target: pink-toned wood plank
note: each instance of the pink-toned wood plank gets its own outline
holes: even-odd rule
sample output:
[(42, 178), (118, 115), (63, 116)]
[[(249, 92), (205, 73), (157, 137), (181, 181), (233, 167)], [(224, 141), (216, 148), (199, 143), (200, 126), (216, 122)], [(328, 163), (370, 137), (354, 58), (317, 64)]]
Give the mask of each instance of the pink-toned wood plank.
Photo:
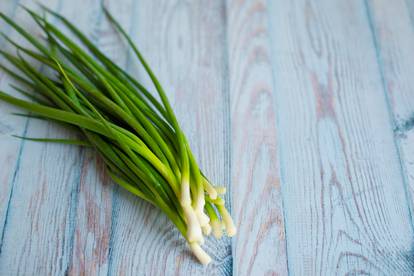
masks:
[(250, 1), (229, 1), (227, 6), (228, 24), (227, 28), (228, 40), (229, 72), (232, 134), (232, 211), (238, 227), (238, 233), (234, 243), (234, 274), (239, 275), (287, 275), (287, 260), (283, 210), (281, 192), (280, 171), (277, 152), (276, 110), (274, 103), (274, 90), (271, 61), (269, 29), (267, 17), (267, 1), (255, 0)]
[(73, 223), (75, 224), (72, 235), (73, 235), (72, 259), (68, 269), (69, 275), (106, 275), (108, 272), (108, 261), (112, 214), (112, 195), (114, 188), (113, 184), (109, 177), (105, 172), (105, 166), (102, 160), (98, 158), (95, 151), (87, 151), (81, 162), (82, 168), (80, 178), (80, 184), (77, 197), (78, 201), (75, 209), (76, 213)]
[[(223, 185), (229, 183), (229, 164), (228, 103), (223, 100), (226, 96), (226, 67), (224, 22), (225, 10), (223, 1), (137, 1), (118, 18), (122, 20), (132, 20), (123, 23), (127, 28), (149, 62), (167, 92), (169, 97), (193, 149), (204, 171), (215, 182)], [(213, 263), (207, 267), (200, 265), (190, 253), (184, 241), (166, 217), (149, 205), (120, 190), (114, 209), (115, 214), (111, 247), (110, 271), (115, 275), (176, 275), (231, 274), (231, 248), (229, 239), (220, 240), (208, 239), (204, 247), (213, 257)], [(136, 66), (136, 59), (131, 55), (127, 65), (133, 74), (140, 77), (148, 86), (152, 87), (144, 72)], [(116, 4), (110, 3), (109, 8)]]

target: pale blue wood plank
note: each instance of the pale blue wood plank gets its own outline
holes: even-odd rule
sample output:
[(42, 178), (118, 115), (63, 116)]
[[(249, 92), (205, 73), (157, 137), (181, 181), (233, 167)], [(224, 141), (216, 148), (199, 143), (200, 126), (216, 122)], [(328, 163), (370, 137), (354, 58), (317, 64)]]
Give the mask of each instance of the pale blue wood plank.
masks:
[[(80, 150), (75, 147), (25, 142), (26, 146), (23, 151), (19, 169), (16, 174), (15, 192), (10, 201), (10, 209), (7, 227), (5, 231), (3, 249), (0, 256), (0, 274), (9, 275), (18, 273), (25, 274), (59, 274), (70, 273), (76, 275), (79, 271), (89, 274), (95, 274), (96, 268), (104, 269), (105, 255), (102, 262), (101, 252), (109, 252), (104, 239), (100, 239), (99, 230), (103, 229), (109, 233), (110, 227), (98, 221), (93, 221), (91, 216), (78, 211), (78, 205), (83, 209), (86, 195), (86, 201), (90, 206), (86, 206), (88, 214), (92, 213), (96, 204), (102, 205), (98, 207), (102, 213), (98, 217), (104, 217), (105, 211), (105, 200), (100, 204), (99, 192), (93, 193), (95, 189), (104, 191), (98, 170), (89, 167), (87, 159), (84, 163)], [(75, 20), (79, 27), (88, 33), (90, 24), (82, 24), (83, 17), (87, 17), (92, 9), (101, 10), (99, 1), (87, 5), (81, 1), (41, 1), (50, 8), (57, 10)], [(71, 137), (73, 133), (49, 123), (31, 120), (27, 130), (27, 135), (37, 137)], [(26, 17), (17, 21), (24, 26), (35, 26)], [(89, 247), (85, 246), (80, 241), (84, 236), (87, 240)], [(79, 6), (82, 6), (82, 14), (79, 14)]]
[[(16, 109), (4, 103), (0, 103), (1, 107), (1, 131), (0, 148), (2, 149), (1, 160), (1, 168), (0, 173), (2, 189), (4, 191), (0, 197), (1, 222), (0, 227), (1, 231), (0, 242), (0, 255), (4, 248), (6, 231), (8, 230), (12, 202), (15, 188), (22, 162), (22, 155), (26, 141), (19, 140), (11, 137), (10, 134), (26, 135), (30, 120), (22, 117), (19, 117), (9, 114)], [(27, 22), (27, 17), (24, 17), (22, 9), (18, 9), (18, 4), (29, 4), (24, 1), (8, 1), (0, 3), (2, 12), (16, 20)], [(23, 44), (27, 44), (11, 27), (2, 21), (2, 31), (11, 38)], [(8, 83), (13, 83), (13, 79), (3, 72), (1, 72), (1, 90), (11, 90)], [(1, 44), (3, 50), (10, 50), (10, 44), (3, 39)], [(16, 95), (20, 95), (13, 90), (9, 93)], [(2, 57), (2, 62), (5, 62)]]
[(269, 34), (270, 30), (267, 19), (267, 1), (252, 0), (250, 1), (227, 1), (227, 23), (229, 67), (229, 78), (231, 126), (232, 136), (231, 142), (232, 152), (232, 212), (238, 228), (238, 233), (234, 240), (234, 253), (233, 271), (235, 275), (287, 275), (287, 261), (284, 219), (281, 192), (281, 186), (279, 164), (277, 153), (277, 133), (284, 129), (276, 129), (276, 109), (274, 103), (274, 84), (272, 72), (270, 40)]
[(414, 59), (412, 48), (414, 41), (414, 23), (412, 19), (412, 11), (406, 1), (396, 1), (392, 3), (385, 1), (377, 0), (375, 1), (366, 1), (367, 15), (370, 21), (372, 32), (374, 42), (377, 48), (377, 53), (379, 64), (379, 68), (383, 77), (383, 84), (393, 122), (396, 142), (400, 152), (402, 170), (405, 176), (406, 191), (410, 206), (412, 221), (413, 219), (414, 177), (414, 132), (413, 128), (414, 108), (414, 69), (413, 65)]
[[(202, 168), (213, 181), (221, 185), (229, 184), (229, 154), (226, 135), (228, 118), (227, 107), (222, 95), (226, 93), (224, 27), (224, 1), (159, 1), (134, 1), (134, 5), (125, 6), (117, 17), (130, 32), (132, 37), (149, 62), (166, 91), (181, 124), (200, 163)], [(200, 265), (192, 256), (183, 239), (164, 215), (149, 205), (119, 189), (119, 193), (115, 198), (113, 229), (111, 244), (110, 270), (112, 275), (126, 274), (173, 275), (227, 275), (231, 273), (232, 265), (230, 240), (224, 239), (218, 241), (208, 238), (204, 247), (212, 255), (214, 262), (206, 268)], [(147, 87), (153, 87), (142, 68), (137, 67), (137, 61), (131, 55), (127, 65), (134, 76), (139, 76)], [(107, 3), (114, 7), (114, 3)]]
[[(102, 160), (96, 156), (96, 151), (89, 150), (85, 153), (81, 165), (81, 172), (78, 187), (77, 201), (74, 219), (74, 227), (72, 231), (73, 240), (70, 264), (67, 271), (71, 275), (107, 275), (109, 271), (110, 262), (109, 258), (110, 254), (110, 241), (113, 212), (113, 193), (116, 187), (107, 174)], [(102, 1), (97, 0), (89, 2), (87, 6), (83, 5), (83, 12), (78, 16), (79, 10), (74, 8), (66, 12), (66, 16), (70, 19), (77, 18), (74, 22), (100, 49), (111, 57), (116, 62), (122, 61), (122, 56), (111, 54), (113, 50), (120, 43), (118, 38), (114, 39), (114, 32), (106, 23), (101, 7)]]
[(274, 75), (279, 137), (282, 178), (282, 188), (286, 218), (287, 245), (289, 272), (294, 275), (372, 274), (377, 275), (405, 275), (413, 273), (411, 247), (414, 240), (397, 150), (394, 143), (393, 131), (377, 65), (376, 55), (363, 3), (359, 1), (319, 1), (315, 2), (299, 1), (270, 1), (269, 21), (272, 37)]
[[(26, 129), (26, 124), (27, 120), (10, 116), (7, 114), (13, 109), (3, 103), (0, 103), (0, 110), (1, 114), (0, 119), (0, 146), (3, 150), (0, 159), (1, 168), (0, 172), (0, 184), (3, 192), (0, 196), (0, 253), (2, 248), (5, 230), (10, 204), (10, 199), (13, 193), (13, 184), (15, 181), (15, 175), (19, 168), (20, 159), (23, 141), (12, 140), (9, 136), (12, 132), (24, 133)], [(7, 15), (13, 18), (16, 18), (16, 12), (18, 1), (0, 2), (1, 10)], [(8, 86), (7, 82), (11, 79), (3, 73), (1, 75), (1, 88), (3, 89)], [(12, 37), (13, 33), (10, 27), (2, 24), (1, 31)], [(4, 38), (1, 42), (1, 47), (8, 48), (8, 46)]]
[[(52, 224), (46, 231), (56, 232), (55, 225), (59, 229), (48, 245), (52, 246), (53, 249), (36, 252), (44, 246), (39, 246), (43, 235), (38, 233), (45, 229), (38, 226), (43, 224), (42, 216), (48, 212), (42, 212), (41, 208), (45, 206), (48, 208), (48, 201), (37, 203), (41, 198), (47, 197), (46, 184), (48, 177), (43, 177), (41, 170), (42, 166), (39, 161), (47, 163), (49, 160), (43, 155), (38, 158), (26, 158), (28, 153), (35, 153), (36, 149), (31, 149), (27, 150), (25, 146), (26, 142), (22, 141), (19, 153), (19, 158), (15, 175), (11, 184), (13, 191), (9, 199), (9, 205), (5, 222), (0, 259), (0, 273), (5, 275), (9, 274), (24, 273), (33, 273), (33, 271), (48, 271), (56, 273), (62, 269), (66, 262), (65, 255), (69, 247), (61, 246), (54, 247), (53, 241), (59, 243), (61, 242), (60, 238), (64, 233), (64, 228), (60, 228), (57, 224)], [(25, 119), (25, 128), (23, 134), (32, 133), (33, 126), (38, 124), (29, 119)], [(36, 253), (36, 257), (44, 263), (39, 266), (34, 257), (26, 259), (30, 254), (31, 248)], [(18, 20), (27, 23), (28, 16), (22, 17), (23, 10), (19, 9), (20, 18)], [(53, 257), (62, 256), (60, 263), (46, 256), (48, 254)], [(50, 2), (51, 7), (59, 6), (60, 2), (54, 1)], [(24, 1), (21, 4), (32, 6), (31, 4)], [(39, 133), (45, 133), (45, 129), (41, 129)], [(57, 151), (58, 159), (62, 151)], [(47, 236), (51, 233), (44, 233), (43, 237)], [(56, 209), (57, 214), (63, 209)], [(26, 29), (33, 31), (33, 23), (32, 27)], [(49, 264), (48, 268), (41, 267)], [(68, 180), (72, 175), (68, 173)], [(27, 167), (33, 169), (28, 171)], [(16, 204), (18, 206), (23, 208), (16, 208)], [(34, 179), (36, 183), (31, 183)], [(36, 162), (34, 166), (32, 162)]]

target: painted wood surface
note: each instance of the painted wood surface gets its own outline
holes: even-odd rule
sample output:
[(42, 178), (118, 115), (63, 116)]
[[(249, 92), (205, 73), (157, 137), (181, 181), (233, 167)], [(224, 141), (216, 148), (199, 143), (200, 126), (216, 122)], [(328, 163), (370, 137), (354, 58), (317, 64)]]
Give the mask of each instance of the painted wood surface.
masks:
[[(223, 43), (224, 39), (223, 2), (210, 0), (207, 4), (200, 1), (178, 1), (158, 0), (156, 1), (131, 1), (135, 3), (123, 10), (124, 18), (130, 20), (123, 25), (128, 27), (132, 37), (138, 44), (143, 53), (151, 63), (153, 69), (163, 85), (202, 168), (215, 183), (229, 184), (229, 145), (227, 110), (225, 83), (225, 49)], [(155, 275), (172, 274), (188, 275), (217, 274), (229, 274), (232, 270), (231, 246), (229, 238), (218, 241), (211, 239), (206, 240), (206, 249), (215, 261), (212, 265), (206, 268), (196, 263), (179, 234), (166, 218), (148, 204), (143, 203), (120, 189), (115, 197), (111, 247), (110, 272), (114, 275), (130, 274), (134, 275), (142, 273)], [(149, 87), (152, 87), (142, 68), (138, 68), (133, 60), (129, 59), (125, 65)]]
[(227, 5), (227, 33), (229, 69), (230, 109), (232, 132), (231, 146), (232, 150), (232, 200), (233, 212), (238, 229), (238, 234), (234, 241), (234, 274), (239, 275), (285, 275), (287, 271), (286, 243), (281, 191), (279, 160), (277, 158), (277, 150), (276, 107), (274, 103), (274, 88), (271, 62), (269, 30), (266, 11), (266, 1), (230, 1)]
[[(388, 7), (387, 1), (367, 1), (366, 6), (378, 59), (380, 71), (382, 79), (384, 92), (387, 98), (389, 111), (392, 115), (392, 122), (394, 130), (396, 143), (398, 147), (401, 160), (401, 164), (405, 179), (404, 180), (407, 188), (412, 220), (413, 218), (412, 207), (414, 195), (414, 143), (414, 134), (413, 130), (414, 122), (414, 101), (413, 94), (414, 80), (413, 76), (414, 72), (414, 68), (412, 65), (414, 59), (411, 55), (411, 49), (414, 42), (414, 6), (405, 1), (397, 1)], [(394, 19), (399, 17), (399, 21)]]
[(289, 270), (293, 275), (352, 275), (356, 274), (381, 275), (408, 275), (413, 273), (412, 254), (413, 233), (398, 152), (394, 138), (387, 99), (384, 95), (376, 52), (364, 3), (360, 1), (292, 1), (288, 4), (284, 1), (272, 1), (269, 8), (273, 53), (277, 118), (280, 131), (280, 157), (282, 176), (282, 193), (284, 202)]
[[(198, 264), (171, 223), (157, 210), (114, 185), (106, 175), (103, 163), (91, 150), (70, 146), (35, 143), (12, 138), (11, 134), (41, 137), (76, 137), (77, 134), (55, 124), (11, 115), (16, 109), (0, 101), (0, 275), (331, 275), (414, 275), (412, 207), (414, 194), (413, 126), (414, 86), (413, 79), (414, 5), (404, 0), (296, 1), (232, 0), (195, 1), (179, 0), (133, 0), (111, 1), (103, 1), (137, 43), (163, 84), (202, 168), (215, 183), (228, 186), (226, 201), (238, 227), (238, 234), (234, 239), (206, 240), (206, 248), (215, 261), (206, 268)], [(105, 53), (148, 85), (149, 81), (123, 42), (106, 21), (100, 8), (101, 0), (43, 0), (41, 2), (71, 18)], [(0, 10), (37, 32), (17, 4), (36, 6), (29, 0), (0, 1)], [(13, 93), (8, 85), (12, 80), (0, 71), (0, 89)], [(2, 22), (0, 30), (13, 38), (22, 40)], [(0, 40), (1, 48), (10, 49), (5, 41)]]

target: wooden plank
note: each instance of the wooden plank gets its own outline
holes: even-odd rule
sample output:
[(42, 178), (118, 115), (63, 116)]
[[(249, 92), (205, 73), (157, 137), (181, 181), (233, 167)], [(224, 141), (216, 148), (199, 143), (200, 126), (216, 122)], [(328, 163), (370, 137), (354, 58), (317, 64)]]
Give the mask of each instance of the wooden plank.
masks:
[(80, 163), (82, 165), (77, 194), (77, 204), (73, 212), (74, 216), (70, 222), (74, 224), (71, 232), (72, 244), (71, 253), (72, 257), (68, 269), (68, 275), (107, 275), (108, 270), (109, 243), (111, 230), (112, 208), (112, 195), (114, 188), (113, 184), (109, 177), (105, 172), (104, 162), (99, 158), (98, 159), (95, 151), (88, 150), (84, 155)]
[(402, 168), (405, 174), (405, 180), (407, 187), (407, 195), (410, 199), (411, 206), (411, 215), (413, 218), (413, 212), (412, 207), (414, 195), (414, 99), (414, 67), (412, 66), (414, 59), (412, 52), (412, 46), (414, 42), (414, 34), (412, 12), (412, 8), (408, 6), (406, 1), (395, 1), (391, 4), (390, 2), (379, 0), (366, 2), (367, 13), (371, 24), (374, 42), (376, 47), (380, 69), (383, 76), (383, 84), (389, 105), (393, 118), (394, 129), (396, 142), (400, 150), (400, 154), (402, 161)]
[[(73, 245), (71, 262), (68, 269), (69, 275), (107, 275), (109, 270), (109, 261), (110, 241), (112, 221), (112, 212), (113, 194), (116, 187), (109, 177), (106, 173), (104, 164), (100, 158), (98, 158), (95, 151), (88, 150), (83, 157), (81, 164), (81, 170), (78, 189), (77, 204), (75, 207), (73, 221)], [(81, 15), (77, 16), (78, 10), (74, 9), (68, 14), (69, 18), (77, 18), (75, 22), (102, 51), (107, 54), (116, 62), (123, 61), (126, 55), (114, 54), (120, 44), (119, 40), (112, 29), (106, 24), (100, 1), (91, 1)], [(123, 1), (121, 6), (128, 6), (128, 1)]]
[(267, 18), (267, 8), (266, 1), (258, 0), (248, 1), (229, 1), (227, 6), (228, 14), (228, 24), (227, 29), (228, 37), (229, 71), (232, 133), (232, 154), (233, 212), (238, 229), (238, 233), (234, 243), (234, 275), (287, 275), (287, 262), (285, 234), (277, 150), (276, 127), (276, 111), (274, 103), (274, 88), (271, 63), (269, 29)]
[(282, 130), (279, 135), (283, 193), (286, 223), (289, 272), (293, 275), (369, 274), (380, 275), (405, 275), (413, 273), (412, 254), (413, 235), (398, 155), (377, 64), (375, 51), (363, 2), (359, 1), (270, 1), (269, 23), (272, 37), (273, 60), (278, 128)]
[[(16, 195), (20, 197), (21, 189), (25, 187), (21, 184), (31, 184), (19, 182), (21, 177), (19, 169), (28, 165), (23, 163), (24, 155), (23, 153), (25, 142), (13, 139), (8, 135), (13, 134), (27, 135), (29, 128), (29, 120), (10, 115), (10, 112), (17, 110), (1, 102), (2, 107), (1, 112), (7, 113), (1, 116), (3, 120), (12, 126), (2, 141), (2, 155), (8, 156), (1, 172), (2, 176), (6, 176), (2, 185), (7, 185), (4, 190), (9, 192), (2, 203), (6, 203), (2, 206), (2, 230), (0, 256), (0, 274), (16, 274), (19, 269), (18, 263), (21, 258), (25, 261), (24, 257), (25, 253), (21, 251), (21, 248), (14, 248), (15, 244), (11, 244), (9, 233), (27, 231), (31, 231), (29, 227), (25, 228), (27, 222), (22, 222), (16, 227), (16, 220), (13, 220), (16, 200)], [(17, 9), (17, 4), (32, 5), (27, 1), (14, 1), (12, 10), (15, 15), (15, 19), (29, 27), (28, 30), (34, 31), (33, 24), (28, 24), (28, 17), (22, 9)], [(2, 89), (15, 94), (8, 85), (12, 80), (2, 72)], [(27, 45), (22, 38), (18, 36), (12, 29), (4, 24), (4, 28), (6, 28), (9, 36)], [(22, 202), (32, 205), (34, 210), (36, 202), (34, 200), (30, 203), (19, 198), (18, 203)], [(38, 191), (41, 186), (37, 183), (36, 187), (32, 187), (32, 191)], [(50, 1), (51, 6), (57, 6), (57, 1)], [(38, 230), (38, 225), (30, 224), (28, 226), (35, 226)], [(4, 42), (8, 50), (10, 49), (9, 45)], [(24, 214), (21, 218), (27, 218)], [(11, 228), (13, 232), (7, 231)], [(12, 173), (12, 177), (7, 176)], [(39, 178), (39, 173), (35, 175)], [(29, 247), (26, 252), (29, 252)], [(38, 192), (38, 199), (40, 194)], [(23, 270), (26, 268), (19, 268)], [(50, 267), (54, 269), (57, 267)]]
[[(17, 170), (20, 156), (20, 148), (23, 142), (16, 139), (12, 139), (9, 135), (13, 133), (21, 135), (25, 130), (25, 118), (13, 116), (9, 114), (14, 108), (0, 101), (0, 146), (1, 150), (0, 159), (0, 187), (2, 191), (0, 194), (0, 253), (3, 242), (4, 234), (4, 226), (6, 223), (7, 214), (9, 209), (9, 200), (12, 193), (12, 189), (16, 170)], [(18, 1), (0, 1), (0, 10), (9, 16), (14, 18), (16, 17)], [(2, 72), (0, 72), (0, 89), (5, 90), (9, 88), (8, 84), (11, 80), (11, 78)], [(8, 25), (3, 24), (1, 26), (1, 31), (8, 35), (10, 38), (17, 39), (15, 34)], [(3, 38), (1, 41), (1, 47), (7, 50), (9, 49), (8, 44)]]
[[(75, 147), (26, 142), (15, 178), (13, 195), (10, 200), (9, 212), (0, 259), (0, 274), (63, 274), (69, 272), (78, 275), (78, 272), (92, 273), (97, 270), (96, 265), (105, 268), (100, 261), (106, 250), (106, 256), (109, 249), (105, 245), (105, 233), (98, 235), (104, 228), (109, 234), (110, 226), (104, 209), (99, 215), (105, 223), (98, 224), (91, 215), (86, 216), (83, 211), (90, 214), (101, 206), (105, 207), (105, 203), (111, 204), (107, 199), (107, 189), (102, 189), (100, 173), (95, 170), (88, 170), (92, 159), (90, 151), (84, 159), (81, 150)], [(99, 1), (90, 2), (80, 1), (51, 1), (41, 1), (52, 9), (58, 10), (70, 18), (76, 17), (77, 25), (88, 32), (94, 25), (86, 19), (93, 10), (99, 10)], [(74, 133), (53, 124), (34, 120), (30, 120), (25, 135), (33, 137), (74, 137)], [(89, 246), (81, 247), (84, 236), (86, 240)], [(34, 26), (26, 20), (22, 24), (26, 26)], [(82, 255), (84, 263), (79, 262), (79, 255)], [(82, 13), (77, 12), (82, 4)], [(84, 222), (89, 223), (89, 227), (84, 226)], [(77, 249), (72, 252), (74, 243)], [(104, 196), (99, 197), (101, 192)]]
[[(225, 77), (226, 73), (224, 35), (224, 3), (220, 1), (138, 1), (124, 13), (131, 21), (122, 24), (129, 29), (133, 39), (139, 46), (166, 90), (191, 145), (203, 169), (212, 180), (220, 184), (229, 184), (229, 169), (228, 103), (223, 100), (226, 92)], [(232, 269), (231, 245), (228, 239), (217, 241), (208, 238), (204, 247), (212, 256), (215, 262), (207, 267), (200, 265), (191, 255), (184, 241), (165, 216), (150, 206), (121, 190), (115, 200), (113, 230), (111, 245), (110, 273), (114, 275), (176, 275), (230, 274)], [(129, 69), (136, 75), (141, 77), (145, 84), (152, 88), (142, 69), (137, 70), (136, 61), (130, 56), (129, 61)]]

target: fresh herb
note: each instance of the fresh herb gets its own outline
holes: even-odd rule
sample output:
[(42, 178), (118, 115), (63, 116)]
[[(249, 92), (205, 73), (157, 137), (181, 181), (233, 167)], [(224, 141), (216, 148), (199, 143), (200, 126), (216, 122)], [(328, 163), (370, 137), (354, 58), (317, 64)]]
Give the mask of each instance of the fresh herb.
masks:
[[(16, 49), (16, 55), (0, 50), (0, 54), (15, 68), (11, 69), (1, 64), (2, 69), (21, 83), (23, 88), (12, 86), (18, 91), (30, 99), (30, 101), (16, 98), (0, 91), (0, 99), (29, 111), (37, 118), (52, 120), (77, 127), (83, 135), (83, 140), (50, 139), (19, 137), (42, 142), (54, 142), (93, 147), (104, 159), (108, 172), (114, 181), (127, 190), (161, 209), (175, 225), (185, 238), (194, 254), (205, 265), (212, 260), (201, 247), (204, 241), (204, 235), (214, 234), (216, 238), (221, 238), (223, 227), (229, 236), (235, 235), (236, 229), (220, 195), (225, 193), (225, 188), (213, 186), (200, 170), (188, 143), (162, 87), (142, 55), (124, 30), (108, 11), (104, 8), (105, 15), (119, 33), (127, 42), (152, 81), (160, 101), (136, 79), (113, 62), (105, 55), (77, 28), (65, 18), (43, 6), (45, 13), (55, 17), (70, 31), (77, 41), (72, 40), (60, 29), (48, 21), (44, 15), (40, 15), (31, 10), (24, 8), (45, 34), (45, 42), (29, 33), (1, 12), (0, 17), (28, 41), (33, 47), (27, 48), (4, 36)], [(36, 69), (27, 59), (34, 60), (49, 68), (52, 74), (46, 74)]]

